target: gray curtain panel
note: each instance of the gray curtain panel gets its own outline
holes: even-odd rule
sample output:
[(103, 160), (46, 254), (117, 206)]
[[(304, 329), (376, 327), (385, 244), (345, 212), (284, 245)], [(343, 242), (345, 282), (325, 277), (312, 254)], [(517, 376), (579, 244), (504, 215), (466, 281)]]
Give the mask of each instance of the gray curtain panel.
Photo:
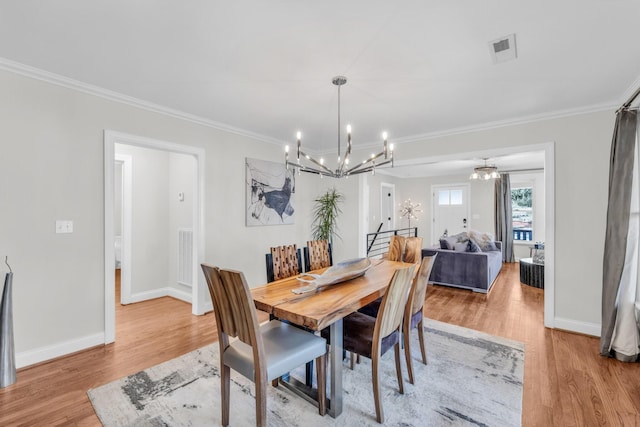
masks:
[(495, 230), (496, 240), (502, 241), (503, 257), (503, 262), (515, 262), (513, 247), (512, 205), (511, 197), (510, 178), (508, 173), (502, 173), (500, 178), (495, 180), (494, 188), (495, 190), (494, 204), (495, 210)]
[(633, 169), (635, 160), (634, 155), (638, 115), (636, 110), (620, 110), (617, 115), (611, 147), (608, 204), (603, 263), (602, 319), (600, 346), (600, 354), (604, 356), (611, 356), (611, 343), (617, 315), (616, 301), (618, 294), (625, 261), (630, 211)]

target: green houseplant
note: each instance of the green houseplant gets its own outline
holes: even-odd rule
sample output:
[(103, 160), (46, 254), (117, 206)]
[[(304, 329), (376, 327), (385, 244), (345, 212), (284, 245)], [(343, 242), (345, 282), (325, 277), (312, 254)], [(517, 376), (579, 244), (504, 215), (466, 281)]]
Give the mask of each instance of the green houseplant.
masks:
[(333, 187), (314, 200), (312, 230), (312, 235), (315, 240), (327, 240), (332, 244), (334, 235), (340, 238), (337, 232), (337, 220), (338, 216), (341, 212), (340, 205), (344, 200), (344, 195), (339, 192)]

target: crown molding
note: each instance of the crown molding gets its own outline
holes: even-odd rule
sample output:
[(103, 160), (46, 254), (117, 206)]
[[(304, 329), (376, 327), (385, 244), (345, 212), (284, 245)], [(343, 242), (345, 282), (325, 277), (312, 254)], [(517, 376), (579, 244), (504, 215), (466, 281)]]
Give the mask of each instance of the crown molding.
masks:
[[(24, 64), (0, 57), (0, 69), (74, 90), (160, 114), (180, 119), (222, 131), (246, 137), (282, 147), (287, 142), (246, 130), (228, 125), (195, 115), (129, 96)], [(561, 110), (545, 113), (462, 127), (398, 138), (390, 141), (397, 145), (468, 133), (483, 131), (535, 122), (610, 110), (613, 111), (620, 106), (616, 104), (601, 104), (590, 106)], [(640, 84), (640, 75), (633, 84), (625, 91), (623, 99), (619, 104), (624, 103)], [(359, 144), (358, 150), (380, 146), (378, 142)], [(319, 150), (314, 155), (321, 155), (325, 151)], [(314, 154), (310, 149), (309, 154)]]
[(17, 62), (0, 57), (0, 69), (10, 72), (95, 96), (112, 101), (121, 103), (152, 112), (183, 120), (222, 131), (277, 145), (281, 148), (284, 142), (267, 136), (228, 125), (195, 115), (170, 108), (93, 85)]
[(464, 127), (454, 128), (442, 131), (428, 133), (412, 136), (399, 138), (392, 141), (396, 144), (401, 144), (451, 136), (461, 134), (490, 130), (505, 127), (525, 124), (586, 114), (605, 111), (613, 111), (617, 108), (616, 104), (601, 104), (571, 109), (559, 110), (550, 112), (491, 122)]

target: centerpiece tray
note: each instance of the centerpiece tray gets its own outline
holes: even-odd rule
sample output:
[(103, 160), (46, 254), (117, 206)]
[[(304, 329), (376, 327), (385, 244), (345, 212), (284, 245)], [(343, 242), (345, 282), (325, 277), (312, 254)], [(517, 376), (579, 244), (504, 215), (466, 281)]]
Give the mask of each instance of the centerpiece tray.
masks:
[[(296, 279), (309, 285), (298, 288), (292, 290), (293, 293), (300, 294), (316, 291), (322, 287), (339, 283), (364, 275), (367, 269), (371, 268), (371, 262), (369, 258), (359, 258), (341, 262), (336, 264), (329, 268), (322, 274), (304, 274), (300, 277)], [(307, 276), (313, 277), (312, 280), (301, 278)]]

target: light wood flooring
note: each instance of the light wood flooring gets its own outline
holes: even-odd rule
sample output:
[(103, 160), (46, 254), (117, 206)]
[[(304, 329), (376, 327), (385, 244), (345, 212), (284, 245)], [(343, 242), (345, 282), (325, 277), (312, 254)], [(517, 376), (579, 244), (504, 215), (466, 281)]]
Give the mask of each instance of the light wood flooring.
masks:
[[(427, 293), (426, 315), (431, 318), (524, 342), (526, 346), (522, 426), (640, 426), (640, 364), (626, 364), (598, 356), (598, 338), (543, 328), (543, 291), (519, 283), (518, 268), (516, 264), (506, 264), (488, 296), (467, 291), (431, 285)], [(116, 342), (18, 371), (17, 383), (0, 391), (0, 426), (100, 425), (86, 394), (87, 390), (186, 353), (216, 340), (213, 314), (192, 317), (189, 304), (167, 297), (151, 301), (125, 306), (116, 305), (117, 329)]]

